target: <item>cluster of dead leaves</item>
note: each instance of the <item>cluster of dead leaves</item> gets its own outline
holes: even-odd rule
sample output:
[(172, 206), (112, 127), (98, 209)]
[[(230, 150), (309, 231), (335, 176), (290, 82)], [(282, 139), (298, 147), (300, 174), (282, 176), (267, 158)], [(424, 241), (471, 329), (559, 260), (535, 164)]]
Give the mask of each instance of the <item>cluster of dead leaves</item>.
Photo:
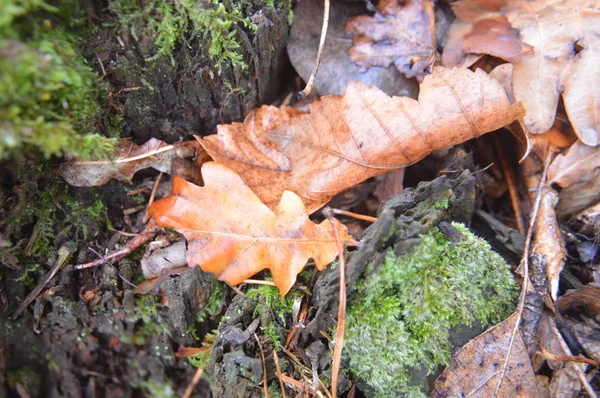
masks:
[[(292, 107), (263, 106), (251, 112), (243, 122), (219, 126), (217, 134), (173, 146), (155, 140), (139, 147), (127, 141), (120, 142), (113, 162), (68, 160), (58, 171), (74, 186), (102, 185), (112, 178), (130, 180), (135, 171), (149, 166), (168, 172), (173, 159), (205, 151), (215, 162), (204, 163), (195, 181), (205, 181), (202, 187), (174, 176), (171, 195), (151, 205), (149, 213), (159, 225), (177, 230), (188, 239), (187, 264), (200, 267), (233, 285), (264, 269), (270, 269), (282, 295), (288, 291), (310, 257), (320, 270), (337, 256), (334, 229), (345, 243), (353, 242), (340, 222), (314, 224), (308, 217), (338, 193), (385, 172), (411, 165), (435, 150), (455, 145), (502, 127), (519, 118), (526, 134), (541, 135), (556, 144), (548, 132), (571, 126), (579, 141), (554, 159), (548, 170), (548, 182), (561, 189), (559, 195), (549, 186), (539, 191), (540, 203), (532, 253), (543, 259), (547, 293), (557, 304), (557, 315), (538, 314), (542, 321), (534, 336), (524, 337), (520, 331), (523, 308), (463, 347), (436, 383), (433, 396), (537, 396), (541, 384), (558, 396), (565, 395), (564, 386), (576, 384), (569, 392), (587, 388), (582, 366), (566, 347), (555, 326), (568, 329), (596, 362), (598, 349), (592, 338), (600, 328), (582, 324), (571, 314), (583, 308), (597, 314), (598, 290), (585, 289), (558, 298), (558, 279), (566, 260), (557, 218), (573, 215), (600, 199), (600, 80), (597, 66), (600, 60), (600, 2), (592, 0), (546, 0), (534, 2), (523, 0), (465, 0), (451, 5), (456, 17), (442, 41), (436, 27), (437, 16), (432, 0), (379, 0), (372, 16), (355, 16), (344, 26), (353, 43), (348, 55), (367, 80), (370, 71), (392, 65), (407, 77), (422, 80), (417, 101), (407, 97), (390, 97), (377, 88), (350, 81), (341, 95), (324, 96), (309, 105), (308, 113)], [(485, 54), (509, 62), (489, 74), (467, 70)], [(547, 364), (556, 377), (544, 381), (534, 373)], [(542, 358), (533, 364), (529, 354), (533, 338)], [(568, 121), (556, 116), (562, 100)], [(443, 67), (432, 67), (440, 50)], [(542, 294), (530, 286), (525, 295)]]
[[(307, 216), (324, 205), (336, 194), (369, 178), (416, 162), (435, 150), (458, 144), (504, 126), (524, 114), (521, 104), (511, 105), (502, 86), (481, 71), (437, 68), (422, 83), (418, 101), (408, 98), (390, 97), (375, 88), (356, 82), (350, 83), (343, 95), (323, 97), (310, 105), (308, 113), (289, 107), (264, 106), (250, 113), (244, 122), (218, 126), (218, 134), (198, 139), (201, 145), (218, 164), (208, 163), (203, 166), (204, 187), (197, 187), (179, 178), (174, 179), (172, 196), (154, 203), (148, 213), (162, 226), (176, 229), (185, 235), (189, 243), (187, 258), (190, 266), (200, 265), (205, 271), (214, 272), (219, 279), (235, 285), (264, 268), (269, 268), (278, 287), (285, 295), (308, 259), (312, 257), (320, 270), (336, 257), (335, 242), (329, 221), (316, 226)], [(130, 177), (133, 169), (158, 165), (194, 146), (190, 143), (169, 146), (152, 143), (140, 148), (125, 141), (112, 163), (71, 161), (63, 164), (58, 171), (73, 185), (94, 185), (116, 176)], [(345, 243), (353, 242), (342, 225), (336, 222), (335, 227)]]

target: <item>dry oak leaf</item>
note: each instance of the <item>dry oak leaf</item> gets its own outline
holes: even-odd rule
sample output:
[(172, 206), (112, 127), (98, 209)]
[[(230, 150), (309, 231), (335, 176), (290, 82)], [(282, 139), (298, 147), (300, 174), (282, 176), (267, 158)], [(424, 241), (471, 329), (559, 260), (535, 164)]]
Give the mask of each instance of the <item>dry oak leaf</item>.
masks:
[(538, 397), (535, 377), (527, 351), (518, 330), (511, 340), (516, 323), (520, 318), (515, 313), (503, 322), (487, 330), (461, 348), (454, 356), (450, 364), (436, 380), (431, 396), (435, 398), (448, 397)]
[(353, 34), (353, 46), (350, 50), (350, 58), (361, 68), (366, 69), (372, 66), (386, 67), (392, 64), (408, 78), (418, 77), (420, 81), (425, 75), (425, 70), (431, 66), (435, 57), (435, 19), (432, 2), (428, 0), (410, 0), (404, 4), (396, 0), (382, 0), (377, 3), (375, 14), (371, 16), (364, 15), (353, 18), (346, 26), (346, 31)]
[[(200, 139), (200, 143), (213, 158), (235, 170), (251, 188), (273, 189), (272, 196), (287, 189), (299, 194), (311, 209), (314, 203), (325, 203), (338, 193), (374, 176), (415, 163), (433, 151), (461, 143), (507, 125), (525, 113), (521, 103), (511, 106), (502, 85), (479, 70), (435, 68), (433, 73), (425, 78), (421, 85), (418, 101), (404, 97), (389, 97), (377, 88), (371, 88), (359, 82), (351, 82), (341, 96), (324, 96), (318, 101), (310, 104), (309, 113), (301, 113), (288, 107), (280, 108), (263, 106), (249, 115), (242, 124), (219, 125), (218, 134)], [(273, 180), (276, 184), (264, 186)]]
[(551, 164), (548, 171), (548, 177), (549, 181), (556, 184), (562, 188), (559, 194), (560, 200), (557, 210), (561, 217), (567, 216), (579, 211), (600, 200), (600, 146), (592, 147), (585, 145), (580, 142), (576, 142), (570, 147), (566, 153), (558, 155)]
[[(533, 54), (522, 56), (516, 60), (511, 60), (497, 43), (480, 41), (479, 51), (512, 61), (514, 65), (513, 91), (517, 101), (523, 101), (527, 110), (524, 121), (528, 130), (536, 134), (544, 133), (552, 127), (555, 117), (559, 98), (561, 94), (570, 120), (579, 139), (587, 145), (595, 146), (600, 143), (600, 41), (600, 0), (548, 0), (538, 1), (516, 0), (493, 1), (485, 0), (467, 0), (453, 4), (453, 9), (459, 18), (474, 24), (473, 30), (469, 33), (471, 42), (486, 35), (482, 30), (474, 28), (482, 20), (506, 17), (511, 27), (519, 31), (521, 41), (534, 49)], [(510, 39), (505, 35), (497, 35), (500, 41)], [(447, 67), (456, 65), (444, 63)], [(462, 47), (467, 53), (469, 48)]]
[[(202, 173), (206, 185), (201, 188), (178, 177), (174, 177), (171, 195), (154, 203), (149, 209), (149, 213), (160, 226), (174, 229), (183, 234), (188, 241), (187, 262), (190, 267), (198, 265), (205, 271), (214, 273), (218, 279), (235, 286), (263, 269), (270, 269), (275, 283), (283, 297), (294, 284), (297, 275), (311, 257), (320, 271), (337, 256), (335, 235), (328, 219), (317, 225), (310, 220), (300, 197), (289, 190), (283, 193), (277, 213), (270, 211), (234, 171), (217, 162), (207, 162), (202, 167)], [(345, 227), (336, 220), (335, 225), (342, 242), (353, 242)]]
[(81, 160), (67, 156), (67, 161), (60, 164), (57, 171), (70, 185), (81, 187), (88, 187), (104, 185), (112, 179), (129, 182), (138, 170), (151, 167), (162, 172), (170, 172), (173, 159), (180, 157), (190, 157), (194, 155), (197, 145), (195, 141), (179, 143), (170, 145), (160, 140), (152, 138), (141, 146), (132, 142), (130, 138), (119, 139), (115, 145), (114, 159), (108, 160)]

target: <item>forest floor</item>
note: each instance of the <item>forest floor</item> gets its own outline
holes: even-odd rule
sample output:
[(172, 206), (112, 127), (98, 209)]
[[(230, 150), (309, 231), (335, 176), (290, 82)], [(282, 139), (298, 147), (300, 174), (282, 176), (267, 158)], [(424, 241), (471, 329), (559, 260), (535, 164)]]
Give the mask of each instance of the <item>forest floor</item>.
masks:
[[(480, 2), (379, 1), (373, 4), (332, 0), (327, 37), (312, 95), (298, 96), (312, 72), (322, 27), (322, 1), (213, 3), (197, 11), (193, 0), (158, 0), (135, 6), (122, 1), (82, 2), (81, 19), (96, 27), (75, 37), (61, 18), (52, 8), (29, 6), (0, 28), (0, 95), (0, 170), (0, 397), (216, 397), (569, 396), (596, 396), (599, 390), (600, 292), (597, 270), (600, 235), (599, 90), (585, 90), (583, 81), (600, 82), (592, 65), (594, 28), (581, 30), (581, 38), (562, 26), (539, 43), (531, 33), (531, 17), (597, 20), (594, 5), (553, 4), (545, 9), (511, 0), (495, 6)], [(568, 42), (548, 56), (544, 44)], [(169, 36), (168, 19), (186, 39)], [(100, 133), (80, 142), (82, 128)], [(86, 109), (93, 98), (94, 116), (68, 108)], [(24, 33), (23, 26), (36, 26), (35, 33)], [(50, 3), (62, 10), (70, 1)], [(44, 53), (54, 73), (45, 70)], [(54, 148), (60, 137), (70, 143)], [(211, 43), (222, 43), (217, 56)]]

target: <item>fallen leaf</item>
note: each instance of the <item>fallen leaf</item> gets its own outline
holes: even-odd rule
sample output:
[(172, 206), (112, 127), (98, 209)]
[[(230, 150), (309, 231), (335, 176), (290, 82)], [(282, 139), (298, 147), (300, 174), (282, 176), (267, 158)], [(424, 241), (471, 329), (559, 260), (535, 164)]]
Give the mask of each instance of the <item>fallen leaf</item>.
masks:
[(130, 181), (134, 174), (139, 170), (151, 167), (162, 172), (170, 173), (172, 160), (177, 157), (190, 157), (194, 155), (197, 144), (193, 141), (170, 145), (160, 140), (153, 138), (140, 146), (132, 142), (129, 138), (119, 139), (115, 145), (114, 159), (108, 160), (79, 160), (73, 157), (66, 156), (67, 161), (60, 164), (57, 171), (70, 185), (81, 187), (88, 187), (104, 185), (113, 178), (122, 181)]
[(536, 221), (536, 228), (534, 237), (532, 253), (538, 255), (542, 256), (542, 262), (545, 266), (545, 271), (548, 278), (550, 294), (553, 300), (556, 300), (559, 286), (560, 274), (563, 269), (566, 259), (566, 252), (560, 229), (558, 223), (555, 208), (558, 202), (558, 194), (552, 188), (542, 188), (540, 205)]
[(392, 64), (409, 78), (417, 77), (420, 81), (425, 75), (425, 71), (430, 67), (435, 56), (435, 20), (432, 1), (428, 0), (411, 0), (403, 3), (396, 0), (382, 0), (377, 3), (374, 16), (359, 16), (352, 19), (346, 26), (346, 30), (354, 35), (353, 40), (353, 46), (350, 51), (351, 58), (360, 68), (365, 69), (374, 66), (386, 67)]
[(140, 263), (144, 277), (147, 280), (160, 277), (166, 274), (169, 269), (185, 266), (187, 263), (185, 256), (186, 245), (183, 240), (166, 247), (155, 250), (148, 254), (145, 253), (141, 258)]
[[(351, 80), (360, 81), (366, 84), (379, 87), (389, 95), (401, 95), (416, 98), (418, 91), (417, 83), (404, 77), (393, 65), (385, 67), (373, 67), (363, 71), (351, 60), (349, 52), (352, 45), (351, 35), (345, 31), (345, 27), (350, 18), (366, 13), (366, 8), (363, 2), (342, 2), (334, 1), (330, 3), (329, 24), (318, 73), (313, 86), (314, 90), (322, 95), (342, 93)], [(307, 82), (313, 69), (316, 58), (322, 26), (323, 12), (323, 0), (303, 0), (296, 3), (294, 10), (294, 17), (287, 46), (287, 50), (291, 63), (302, 78)]]
[(575, 290), (571, 290), (557, 300), (557, 325), (563, 329), (566, 328), (577, 341), (585, 353), (595, 360), (600, 362), (600, 288), (592, 285), (587, 285)]
[(560, 200), (557, 210), (561, 217), (565, 217), (582, 210), (594, 203), (600, 200), (600, 146), (596, 147), (587, 146), (580, 142), (576, 142), (570, 147), (566, 153), (558, 155), (553, 161), (549, 168), (548, 173), (549, 181), (557, 185), (562, 188), (559, 194)]
[(432, 74), (427, 76), (422, 83), (418, 101), (403, 97), (389, 97), (378, 89), (356, 82), (351, 82), (342, 96), (326, 96), (310, 105), (310, 113), (305, 114), (288, 107), (279, 109), (265, 106), (251, 113), (242, 124), (220, 125), (217, 135), (199, 139), (200, 143), (213, 158), (235, 170), (250, 187), (273, 208), (273, 199), (286, 189), (293, 191), (303, 197), (310, 210), (328, 201), (336, 194), (371, 177), (415, 163), (433, 151), (467, 141), (504, 126), (523, 115), (523, 106), (519, 103), (511, 106), (501, 85), (481, 71), (435, 68)]
[(592, 147), (585, 145), (580, 142), (576, 142), (570, 147), (566, 153), (558, 155), (552, 162), (548, 170), (548, 178), (551, 183), (555, 183), (564, 188), (576, 183), (585, 182), (589, 182), (595, 178), (595, 171), (600, 168), (600, 146), (596, 147)]
[[(453, 8), (457, 17), (472, 24), (472, 31), (462, 38), (457, 35), (452, 36), (453, 43), (448, 43), (451, 48), (459, 44), (455, 43), (470, 35), (474, 39), (483, 38), (476, 26), (480, 21), (505, 17), (512, 28), (518, 29), (521, 42), (534, 48), (533, 54), (510, 58), (498, 44), (508, 37), (499, 35), (497, 40), (479, 41), (477, 51), (504, 58), (514, 63), (513, 91), (517, 101), (523, 101), (527, 112), (524, 121), (528, 131), (537, 134), (544, 133), (552, 127), (555, 118), (558, 101), (561, 94), (570, 120), (579, 139), (587, 145), (594, 146), (600, 144), (600, 70), (597, 66), (600, 60), (600, 0), (549, 1), (507, 0), (503, 1), (471, 0), (454, 3)], [(445, 62), (460, 60), (460, 57), (447, 57)], [(468, 39), (463, 50), (467, 53), (475, 48), (468, 48)], [(455, 66), (452, 62), (445, 66)], [(465, 30), (462, 21), (461, 29)]]
[[(296, 276), (304, 267), (310, 257), (320, 271), (337, 256), (335, 240), (331, 224), (327, 219), (318, 225), (310, 221), (301, 199), (294, 192), (284, 191), (277, 214), (264, 205), (260, 200), (234, 171), (219, 163), (209, 162), (202, 165), (202, 173), (206, 186), (198, 187), (175, 176), (171, 195), (154, 203), (149, 209), (149, 213), (160, 226), (176, 229), (188, 239), (187, 261), (190, 268), (199, 265), (204, 271), (214, 273), (218, 279), (236, 285), (260, 271), (267, 268), (271, 270), (275, 285), (279, 288), (282, 295), (288, 292), (296, 280)], [(352, 238), (348, 235), (344, 226), (336, 221), (335, 226), (342, 242), (351, 242)]]
[(462, 49), (465, 53), (486, 54), (494, 55), (510, 62), (517, 62), (525, 55), (533, 54), (533, 48), (520, 40), (519, 35), (519, 31), (511, 26), (504, 15), (496, 15), (488, 18), (480, 19), (474, 22), (469, 32), (464, 35), (464, 41)]
[[(516, 312), (501, 323), (489, 329), (479, 336), (469, 342), (455, 354), (450, 364), (436, 380), (432, 393), (432, 397), (537, 397), (537, 390), (535, 376), (525, 347), (519, 332), (511, 339), (516, 321), (519, 319)], [(503, 365), (508, 360), (506, 371), (502, 373)], [(506, 358), (510, 349), (510, 356)]]

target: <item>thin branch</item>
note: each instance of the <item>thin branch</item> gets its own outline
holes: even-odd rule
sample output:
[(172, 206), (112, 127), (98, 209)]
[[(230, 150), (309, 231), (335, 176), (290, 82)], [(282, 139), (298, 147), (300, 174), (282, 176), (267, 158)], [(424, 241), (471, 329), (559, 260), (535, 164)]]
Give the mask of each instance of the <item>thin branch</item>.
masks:
[(348, 216), (353, 218), (371, 222), (372, 223), (376, 222), (378, 218), (374, 217), (360, 214), (344, 210), (332, 208), (333, 213), (335, 214)]
[(330, 0), (324, 0), (324, 11), (322, 28), (320, 40), (316, 58), (314, 66), (306, 86), (298, 95), (299, 98), (305, 98), (311, 93), (315, 78), (317, 74), (319, 67), (323, 51), (328, 28), (329, 16), (330, 4)]
[(282, 392), (282, 396), (283, 398), (287, 398), (286, 396), (285, 387), (283, 382), (280, 376), (282, 375), (280, 367), (279, 359), (275, 350), (273, 350), (274, 361), (276, 366), (276, 374), (278, 378), (280, 385), (280, 386)]
[(553, 157), (551, 153), (547, 153), (542, 174), (538, 186), (532, 211), (523, 252), (523, 257), (521, 261), (523, 269), (523, 284), (518, 307), (516, 311), (517, 317), (511, 336), (505, 359), (501, 370), (499, 379), (492, 397), (497, 397), (505, 375), (508, 366), (511, 353), (516, 335), (519, 331), (520, 324), (523, 312), (528, 289), (529, 277), (529, 255), (534, 228), (541, 203), (542, 193), (542, 189), (546, 181), (549, 166)]
[(335, 221), (332, 210), (328, 208), (323, 210), (323, 214), (328, 218), (332, 226), (340, 263), (339, 264), (339, 301), (337, 325), (333, 358), (332, 371), (332, 380), (331, 391), (333, 398), (337, 398), (337, 386), (341, 361), (341, 357), (344, 339), (345, 324), (346, 306), (346, 292), (345, 269), (345, 262), (342, 243), (337, 229), (335, 226)]
[(255, 332), (253, 332), (254, 337), (257, 342), (259, 349), (259, 351), (261, 358), (263, 370), (263, 391), (265, 395), (266, 398), (270, 398), (269, 392), (268, 389), (268, 382), (267, 375), (266, 362), (264, 353), (261, 342), (260, 341)]
[(148, 211), (148, 210), (152, 204), (153, 204), (158, 187), (162, 177), (164, 173), (160, 172), (156, 180), (152, 190), (151, 193), (146, 209), (145, 214), (143, 218), (143, 224), (147, 223), (150, 217)]
[(183, 395), (182, 394), (182, 398), (190, 398), (193, 391), (193, 390), (201, 378), (202, 375), (204, 370), (203, 368), (198, 368), (195, 373), (190, 383), (187, 387)]

